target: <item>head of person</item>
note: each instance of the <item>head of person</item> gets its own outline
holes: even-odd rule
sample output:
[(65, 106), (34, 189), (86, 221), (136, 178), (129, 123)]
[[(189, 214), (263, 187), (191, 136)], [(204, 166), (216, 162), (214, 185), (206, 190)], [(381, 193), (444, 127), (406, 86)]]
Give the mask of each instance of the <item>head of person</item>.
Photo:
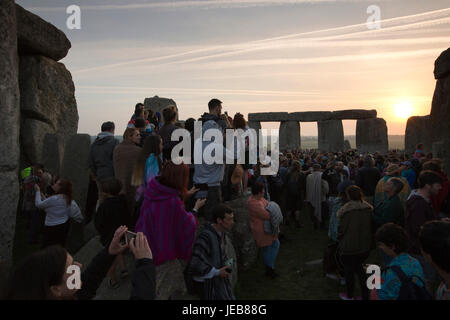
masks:
[(346, 191), (346, 195), (349, 201), (358, 201), (362, 202), (364, 200), (363, 193), (363, 192), (360, 187), (359, 187), (355, 185), (350, 185), (352, 186), (347, 187), (345, 193)]
[(373, 156), (368, 155), (364, 158), (363, 163), (363, 165), (366, 167), (373, 167), (374, 165), (374, 161), (372, 157)]
[(400, 193), (404, 186), (404, 184), (402, 180), (398, 178), (394, 177), (388, 180), (384, 186), (384, 190), (388, 196), (392, 196), (396, 195)]
[(178, 191), (182, 200), (186, 198), (189, 179), (189, 166), (183, 163), (179, 164), (175, 164), (171, 161), (167, 161), (164, 165), (162, 169), (160, 174), (159, 181), (161, 184)]
[(342, 161), (338, 161), (336, 164), (336, 169), (338, 172), (342, 172), (344, 169), (344, 163)]
[(422, 168), (424, 169), (422, 170), (430, 170), (434, 172), (439, 173), (441, 172), (441, 168), (440, 164), (436, 161), (431, 160), (424, 163)]
[(123, 140), (125, 141), (129, 141), (137, 145), (140, 144), (141, 140), (141, 137), (139, 129), (135, 128), (127, 128), (124, 133), (123, 136)]
[(417, 144), (416, 147), (417, 150), (423, 150), (424, 149), (424, 145), (421, 143), (419, 144)]
[(161, 170), (161, 161), (159, 156), (162, 151), (162, 138), (158, 135), (150, 135), (145, 138), (143, 146), (139, 154), (134, 167), (131, 181), (131, 185), (137, 187), (143, 184), (143, 179), (144, 171), (147, 160), (151, 154), (154, 154), (158, 161), (159, 167)]
[(221, 114), (222, 108), (222, 101), (219, 100), (214, 98), (215, 99), (211, 99), (208, 104), (209, 113), (218, 116)]
[(165, 124), (170, 123), (172, 123), (176, 121), (176, 115), (177, 117), (176, 110), (176, 109), (170, 106), (169, 106), (163, 110), (163, 119)]
[(375, 239), (377, 243), (379, 248), (388, 256), (395, 257), (407, 251), (409, 242), (409, 240), (405, 230), (401, 227), (393, 223), (386, 223), (378, 229), (375, 235)]
[(293, 172), (300, 172), (301, 168), (301, 164), (300, 161), (296, 160), (293, 160), (291, 166), (292, 173)]
[(258, 197), (262, 197), (264, 196), (265, 188), (264, 184), (261, 182), (257, 182), (253, 184), (251, 190), (253, 196)]
[(339, 183), (337, 187), (338, 192), (341, 199), (345, 201), (348, 201), (346, 190), (347, 188), (354, 185), (354, 183), (349, 179), (348, 179)]
[(393, 177), (395, 176), (399, 176), (400, 171), (400, 167), (398, 165), (394, 164), (390, 164), (386, 169), (386, 175), (389, 176)]
[(194, 131), (195, 119), (193, 118), (188, 118), (185, 122), (185, 129), (189, 131), (189, 132), (193, 132)]
[(231, 231), (234, 223), (234, 214), (233, 209), (228, 206), (223, 204), (219, 204), (214, 208), (212, 210), (213, 214), (212, 219), (213, 219), (213, 223), (220, 228), (222, 232), (225, 231)]
[(424, 224), (420, 232), (419, 238), (423, 257), (430, 263), (445, 273), (450, 274), (450, 222), (446, 221), (431, 221)]
[(141, 113), (144, 109), (144, 104), (143, 104), (139, 102), (139, 104), (138, 102), (135, 106), (135, 115), (137, 114), (141, 114)]
[(108, 132), (114, 134), (115, 130), (115, 126), (114, 122), (108, 121), (109, 122), (104, 122), (101, 127), (101, 132)]
[(63, 196), (64, 196), (65, 199), (68, 207), (70, 205), (73, 199), (73, 187), (72, 183), (68, 180), (67, 179), (59, 178), (52, 186), (53, 191), (54, 190), (55, 194), (59, 194)]
[(136, 117), (138, 118), (135, 118), (135, 122), (134, 124), (135, 128), (140, 130), (141, 131), (145, 130), (146, 128), (146, 123), (144, 119), (140, 117)]
[(41, 164), (34, 164), (32, 167), (32, 174), (37, 177), (42, 178), (44, 171), (44, 166)]
[(40, 300), (63, 299), (74, 299), (77, 289), (68, 289), (67, 281), (72, 273), (67, 273), (69, 267), (73, 265), (77, 266), (81, 268), (81, 264), (73, 260), (72, 256), (65, 249), (58, 245), (54, 245), (32, 254), (20, 263), (13, 271), (9, 280), (10, 282), (8, 289), (7, 298), (13, 300)]
[(423, 190), (424, 191), (428, 194), (430, 195), (434, 195), (438, 194), (442, 187), (443, 179), (438, 173), (429, 170), (425, 170), (420, 173), (418, 180), (419, 189)]
[(313, 170), (317, 172), (321, 170), (321, 165), (319, 164), (313, 164)]
[(113, 197), (119, 195), (120, 191), (122, 190), (122, 186), (123, 186), (121, 181), (117, 179), (113, 178), (112, 178), (101, 182), (102, 190), (106, 195)]
[(236, 113), (234, 117), (232, 122), (233, 124), (234, 129), (240, 129), (245, 130), (246, 125), (247, 125), (246, 121), (244, 117), (241, 113)]

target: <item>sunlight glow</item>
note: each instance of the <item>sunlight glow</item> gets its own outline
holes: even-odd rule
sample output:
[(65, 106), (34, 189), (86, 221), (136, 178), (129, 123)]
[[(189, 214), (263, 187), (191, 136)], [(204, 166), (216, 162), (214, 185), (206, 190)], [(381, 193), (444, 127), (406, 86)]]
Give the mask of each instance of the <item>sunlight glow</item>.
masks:
[(408, 101), (402, 101), (394, 105), (395, 110), (395, 114), (398, 118), (405, 119), (409, 118), (413, 113), (412, 103)]

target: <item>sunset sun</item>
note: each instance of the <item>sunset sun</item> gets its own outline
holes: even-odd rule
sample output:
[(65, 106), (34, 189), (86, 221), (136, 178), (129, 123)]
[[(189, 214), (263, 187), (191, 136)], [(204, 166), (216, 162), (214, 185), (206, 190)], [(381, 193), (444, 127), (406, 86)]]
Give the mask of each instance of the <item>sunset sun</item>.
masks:
[(408, 101), (402, 101), (394, 105), (394, 108), (395, 114), (398, 118), (405, 119), (409, 118), (413, 113), (413, 111), (412, 104)]

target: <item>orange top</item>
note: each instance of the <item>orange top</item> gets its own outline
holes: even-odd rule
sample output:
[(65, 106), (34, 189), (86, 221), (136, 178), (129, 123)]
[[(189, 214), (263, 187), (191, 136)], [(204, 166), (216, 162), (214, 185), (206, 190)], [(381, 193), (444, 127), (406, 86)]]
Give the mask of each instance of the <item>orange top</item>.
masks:
[(248, 212), (250, 224), (250, 229), (258, 247), (263, 247), (271, 245), (273, 241), (277, 239), (278, 235), (274, 235), (266, 234), (264, 231), (263, 220), (270, 220), (270, 214), (265, 208), (268, 204), (267, 200), (263, 198), (258, 201), (253, 195), (248, 198)]

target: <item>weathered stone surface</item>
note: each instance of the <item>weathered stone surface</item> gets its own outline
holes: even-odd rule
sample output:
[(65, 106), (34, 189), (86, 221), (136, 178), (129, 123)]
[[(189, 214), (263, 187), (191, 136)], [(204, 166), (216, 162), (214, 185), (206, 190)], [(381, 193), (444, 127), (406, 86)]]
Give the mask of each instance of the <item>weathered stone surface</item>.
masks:
[(410, 155), (414, 153), (416, 149), (416, 145), (420, 143), (424, 143), (424, 150), (426, 153), (431, 152), (432, 146), (431, 133), (432, 135), (431, 120), (431, 116), (415, 116), (408, 119), (406, 128), (405, 133), (405, 151)]
[(289, 114), (289, 120), (293, 121), (306, 122), (312, 122), (328, 120), (332, 119), (332, 112), (326, 111), (313, 111), (311, 112), (294, 112)]
[(356, 147), (359, 151), (364, 152), (375, 152), (386, 153), (388, 150), (388, 138), (386, 122), (383, 118), (377, 118), (375, 119), (365, 119), (357, 121), (356, 132)]
[[(175, 105), (175, 106), (177, 110), (177, 121), (178, 119), (178, 108), (175, 101), (173, 99), (158, 97), (159, 96), (155, 96), (151, 98), (146, 98), (144, 101), (144, 107), (145, 109), (149, 109), (156, 113), (157, 112), (161, 113), (161, 118), (162, 116), (162, 112), (167, 106), (171, 105)], [(160, 119), (163, 120), (163, 118)]]
[(324, 151), (335, 152), (344, 150), (344, 137), (342, 121), (340, 120), (327, 120), (323, 121), (320, 121), (317, 123), (318, 127), (318, 146), (319, 150)]
[(300, 127), (299, 122), (295, 121), (283, 121), (280, 123), (279, 136), (279, 147), (281, 151), (289, 149), (300, 149), (301, 145), (300, 134)]
[(258, 121), (248, 121), (248, 127), (256, 130), (257, 134), (261, 128), (261, 123)]
[(62, 137), (56, 134), (48, 133), (44, 135), (43, 146), (43, 151), (41, 157), (40, 155), (41, 162), (48, 171), (56, 174), (61, 172), (62, 158), (63, 152), (64, 154)]
[(436, 59), (435, 64), (434, 73), (435, 79), (441, 79), (445, 78), (450, 75), (450, 48), (441, 53), (441, 55)]
[(351, 145), (349, 141), (350, 140), (344, 140), (344, 148), (345, 150), (349, 150), (351, 149)]
[(8, 270), (11, 264), (16, 215), (19, 197), (18, 172), (18, 167), (20, 150), (19, 145), (19, 128), (20, 110), (19, 103), (20, 101), (18, 79), (17, 33), (14, 1), (10, 0), (0, 1), (0, 115), (0, 200), (0, 217), (2, 222), (0, 228), (0, 288), (4, 283)]
[(431, 115), (432, 141), (438, 141), (448, 139), (450, 139), (450, 77), (440, 79), (437, 81), (432, 103)]
[(287, 112), (263, 112), (259, 113), (249, 113), (248, 116), (248, 121), (257, 121), (268, 122), (285, 121), (289, 120), (289, 113)]
[(446, 140), (439, 141), (432, 144), (432, 149), (433, 157), (442, 159), (443, 163), (443, 171), (448, 175), (450, 175), (450, 139), (446, 139)]
[(376, 118), (377, 116), (377, 112), (378, 111), (374, 110), (350, 109), (352, 110), (345, 110), (333, 111), (332, 114), (332, 118), (338, 120), (356, 120), (361, 119)]
[[(74, 94), (75, 89), (70, 72), (65, 67), (62, 63), (58, 63), (42, 56), (22, 56), (20, 60), (19, 82), (21, 94), (21, 112), (23, 119), (21, 129), (22, 161), (24, 161), (23, 165), (28, 165), (35, 162), (44, 162), (44, 142), (47, 134), (55, 134), (60, 157), (63, 157), (63, 147), (69, 136), (76, 134), (78, 125), (78, 115), (77, 106)], [(53, 163), (51, 167), (57, 167)]]
[(232, 230), (230, 234), (230, 237), (236, 252), (238, 264), (242, 270), (246, 270), (250, 269), (257, 259), (258, 251), (257, 247), (249, 226), (249, 220), (247, 206), (247, 197), (242, 197), (225, 203), (233, 209), (235, 222)]
[(38, 16), (26, 10), (20, 6), (16, 4), (17, 25), (18, 47), (19, 53), (20, 55), (29, 54), (39, 54), (50, 58), (56, 61), (60, 60), (66, 56), (72, 45), (64, 33), (53, 25), (47, 22)]
[[(65, 144), (64, 157), (62, 162), (61, 177), (65, 178), (71, 181), (73, 185), (74, 194), (74, 200), (76, 201), (82, 212), (84, 214), (87, 197), (87, 193), (89, 184), (89, 170), (88, 161), (90, 146), (90, 136), (87, 134), (78, 134), (70, 137)], [(74, 222), (71, 225), (71, 229), (68, 238), (67, 247), (73, 252), (78, 250), (84, 243), (84, 225)]]

